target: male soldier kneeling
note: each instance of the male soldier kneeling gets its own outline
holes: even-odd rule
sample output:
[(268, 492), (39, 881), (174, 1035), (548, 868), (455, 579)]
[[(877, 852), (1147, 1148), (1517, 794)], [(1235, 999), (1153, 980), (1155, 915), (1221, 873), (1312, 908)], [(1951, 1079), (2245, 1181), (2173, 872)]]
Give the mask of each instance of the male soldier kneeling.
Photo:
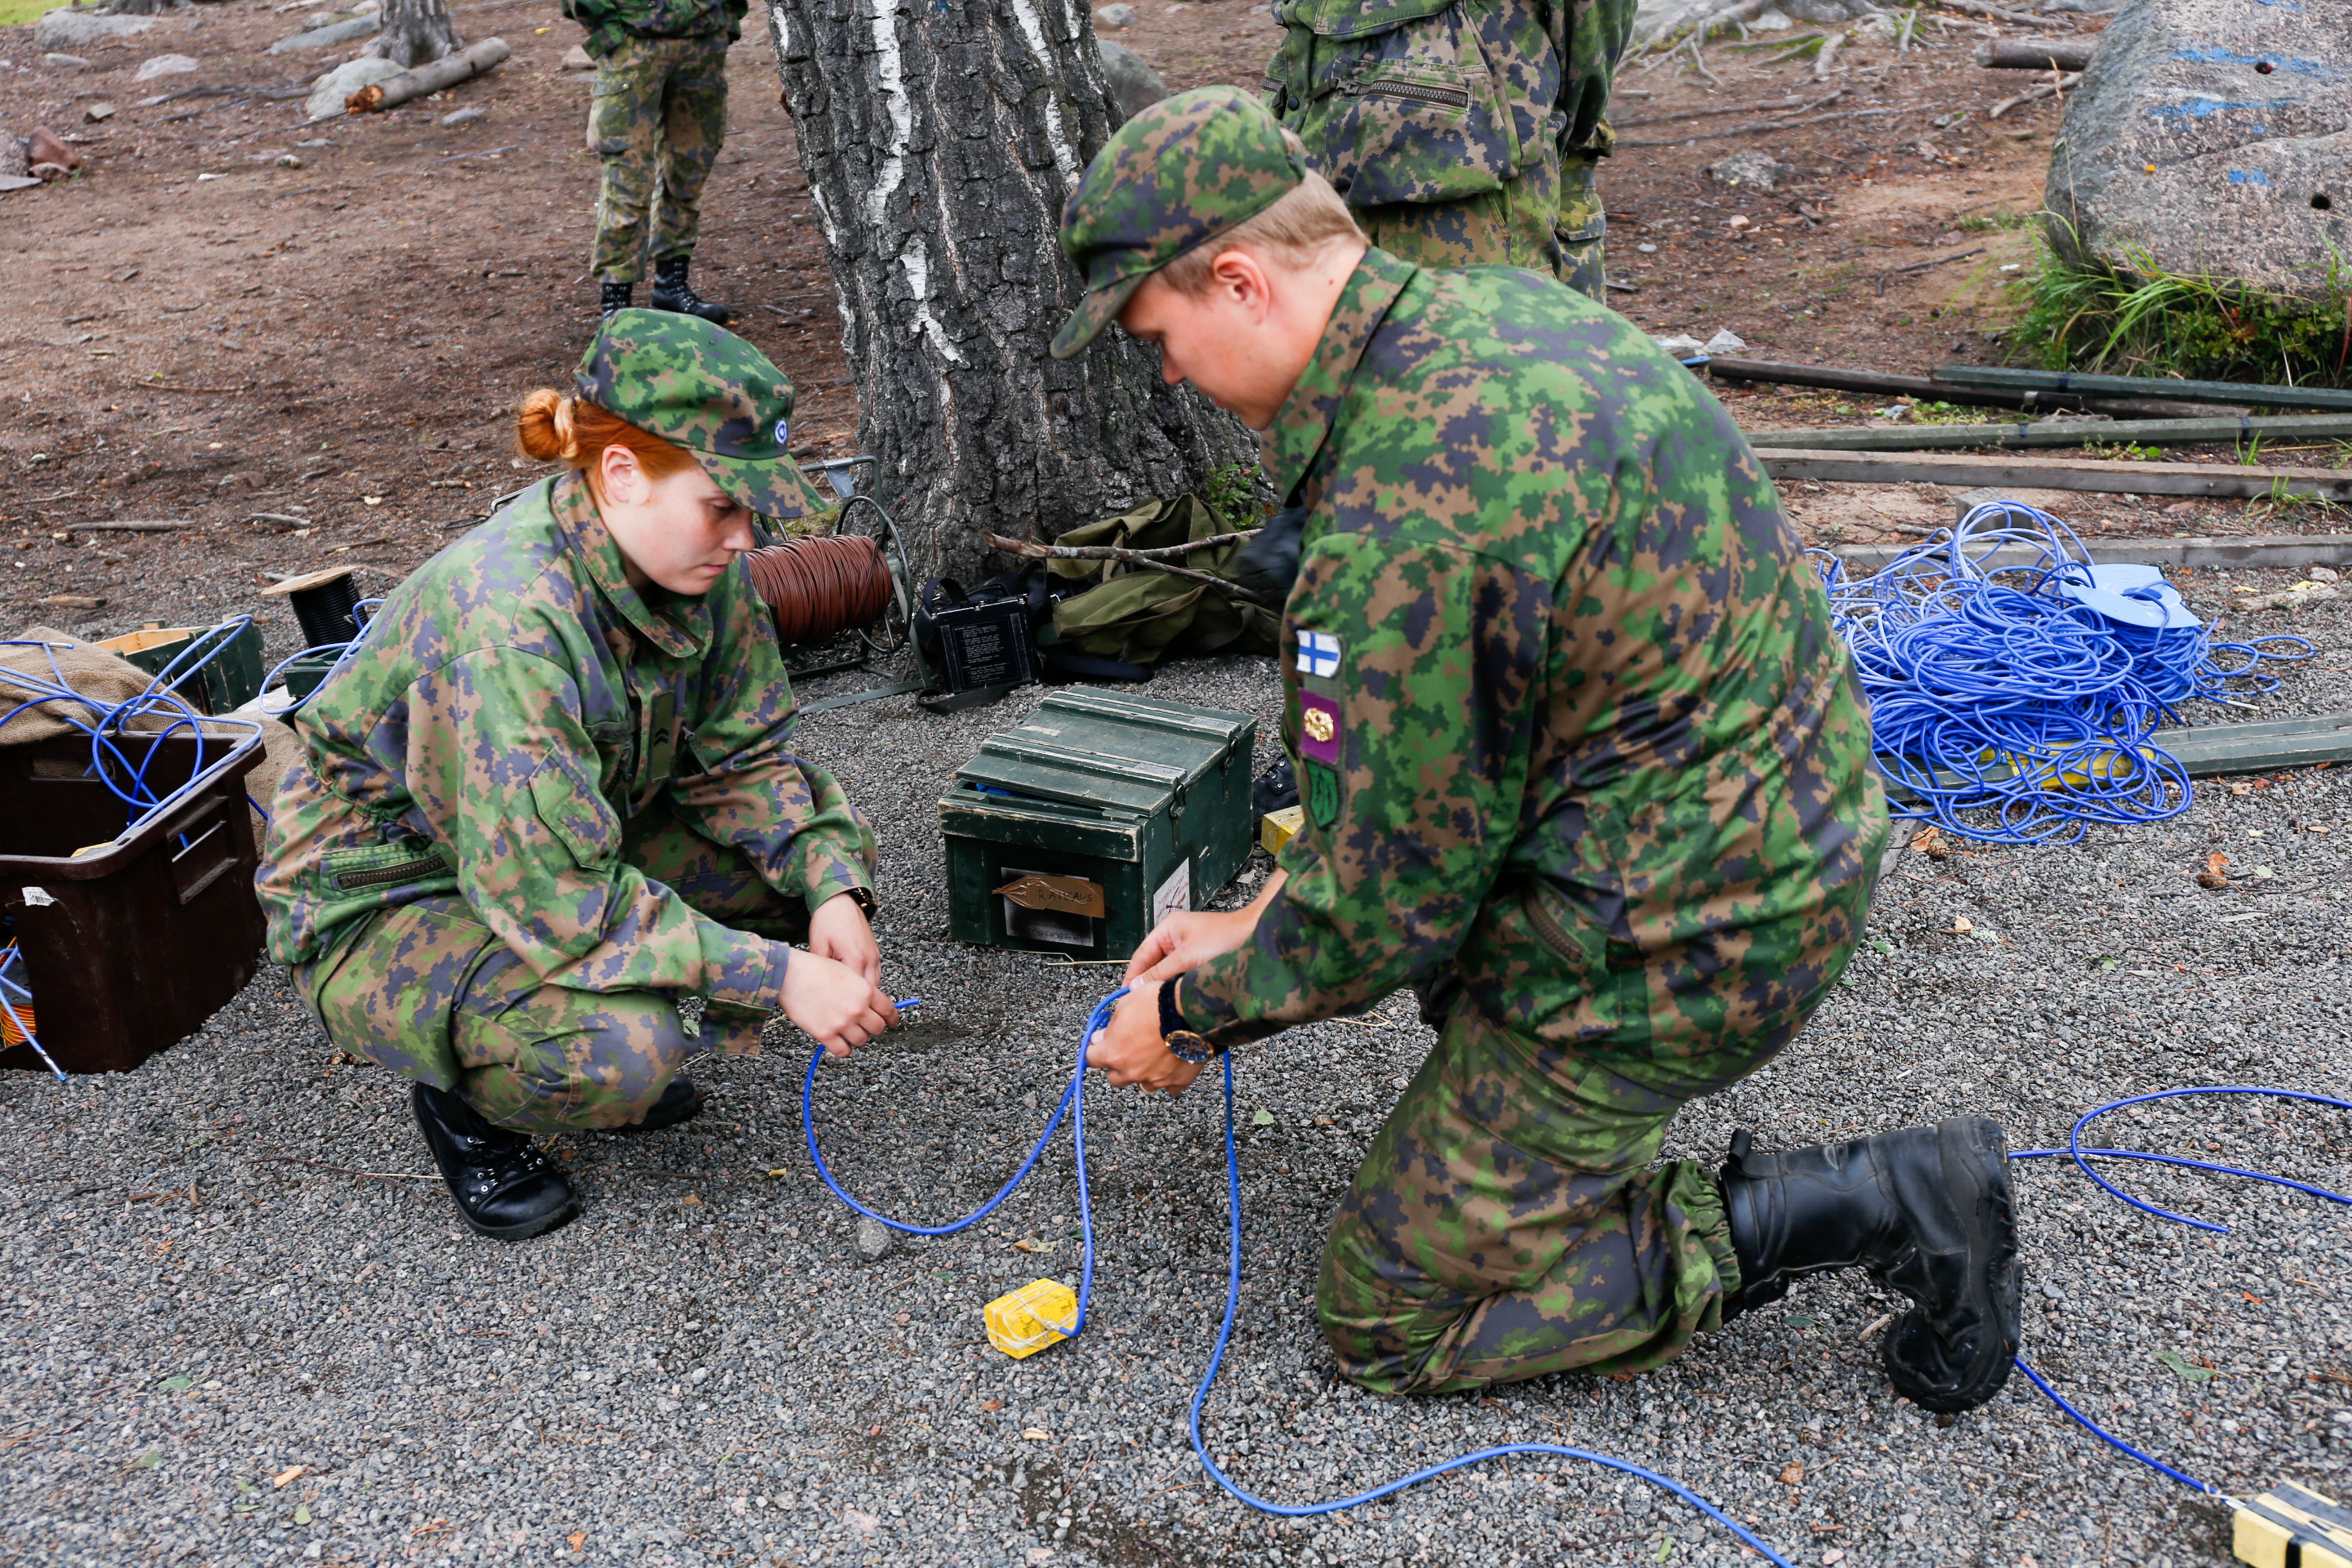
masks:
[(1785, 1153), (1752, 1153), (1743, 1132), (1720, 1172), (1656, 1157), (1675, 1110), (1769, 1061), (1838, 979), (1858, 937), (1888, 825), (1863, 709), (1825, 601), (1759, 463), (1717, 403), (1631, 324), (1539, 273), (1500, 268), (1423, 270), (1370, 247), (1290, 136), (1243, 93), (1207, 88), (1162, 101), (1120, 129), (1069, 201), (1061, 242), (1090, 289), (1054, 347), (1073, 355), (1112, 321), (1161, 348), (1165, 368), (1266, 434), (1271, 476), (1306, 516), (1281, 637), (1286, 735), (1308, 816), (1253, 907), (1172, 916), (1133, 958), (1129, 994), (1088, 1054), (1116, 1082), (1180, 1092), (1213, 1054), (1417, 986), (1441, 1037), (1372, 1144), (1329, 1236), (1317, 1293), (1320, 1321), (1347, 1376), (1381, 1391), (1447, 1392), (1558, 1371), (1647, 1370), (1806, 1273), (1859, 1266), (1916, 1303), (1885, 1339), (1885, 1369), (1899, 1393), (1937, 1412), (1973, 1407), (2001, 1387), (2019, 1341), (2020, 1279), (2001, 1130), (1979, 1116)]

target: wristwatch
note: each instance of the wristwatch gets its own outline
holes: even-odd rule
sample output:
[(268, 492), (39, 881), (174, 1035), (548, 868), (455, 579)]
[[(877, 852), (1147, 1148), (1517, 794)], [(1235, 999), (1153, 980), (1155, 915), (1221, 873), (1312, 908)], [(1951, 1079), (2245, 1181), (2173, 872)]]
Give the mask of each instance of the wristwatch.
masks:
[(1177, 993), (1181, 981), (1180, 977), (1162, 984), (1159, 993), (1159, 1024), (1164, 1047), (1180, 1059), (1194, 1065), (1205, 1064), (1219, 1053), (1207, 1038), (1187, 1026), (1177, 1005)]
[(850, 896), (862, 912), (870, 921), (875, 914), (877, 906), (876, 897), (870, 889), (860, 886), (854, 886), (841, 890)]

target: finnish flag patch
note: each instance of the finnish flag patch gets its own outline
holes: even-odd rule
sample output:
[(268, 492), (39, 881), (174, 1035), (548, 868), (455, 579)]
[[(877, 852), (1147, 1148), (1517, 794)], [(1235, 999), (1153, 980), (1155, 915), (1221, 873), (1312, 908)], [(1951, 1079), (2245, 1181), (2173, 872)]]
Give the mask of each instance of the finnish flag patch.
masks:
[(1304, 678), (1328, 679), (1337, 676), (1343, 653), (1339, 640), (1330, 634), (1302, 628), (1297, 632), (1297, 651), (1298, 671)]

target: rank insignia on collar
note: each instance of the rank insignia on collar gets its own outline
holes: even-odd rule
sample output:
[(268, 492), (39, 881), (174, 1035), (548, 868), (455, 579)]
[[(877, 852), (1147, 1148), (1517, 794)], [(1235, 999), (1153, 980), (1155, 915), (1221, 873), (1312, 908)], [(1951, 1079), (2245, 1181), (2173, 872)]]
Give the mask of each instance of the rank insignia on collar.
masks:
[(1297, 668), (1300, 676), (1326, 679), (1337, 675), (1342, 657), (1341, 642), (1333, 635), (1300, 627), (1297, 633)]

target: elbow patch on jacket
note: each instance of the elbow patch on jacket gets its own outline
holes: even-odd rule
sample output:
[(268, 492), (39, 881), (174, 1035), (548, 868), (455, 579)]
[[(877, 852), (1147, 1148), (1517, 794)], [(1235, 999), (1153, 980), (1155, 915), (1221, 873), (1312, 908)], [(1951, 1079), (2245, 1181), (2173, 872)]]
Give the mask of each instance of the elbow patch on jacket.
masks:
[(533, 773), (529, 786), (536, 816), (582, 867), (598, 867), (611, 862), (618, 853), (622, 836), (620, 821), (591, 780), (583, 776), (569, 758), (551, 757)]

